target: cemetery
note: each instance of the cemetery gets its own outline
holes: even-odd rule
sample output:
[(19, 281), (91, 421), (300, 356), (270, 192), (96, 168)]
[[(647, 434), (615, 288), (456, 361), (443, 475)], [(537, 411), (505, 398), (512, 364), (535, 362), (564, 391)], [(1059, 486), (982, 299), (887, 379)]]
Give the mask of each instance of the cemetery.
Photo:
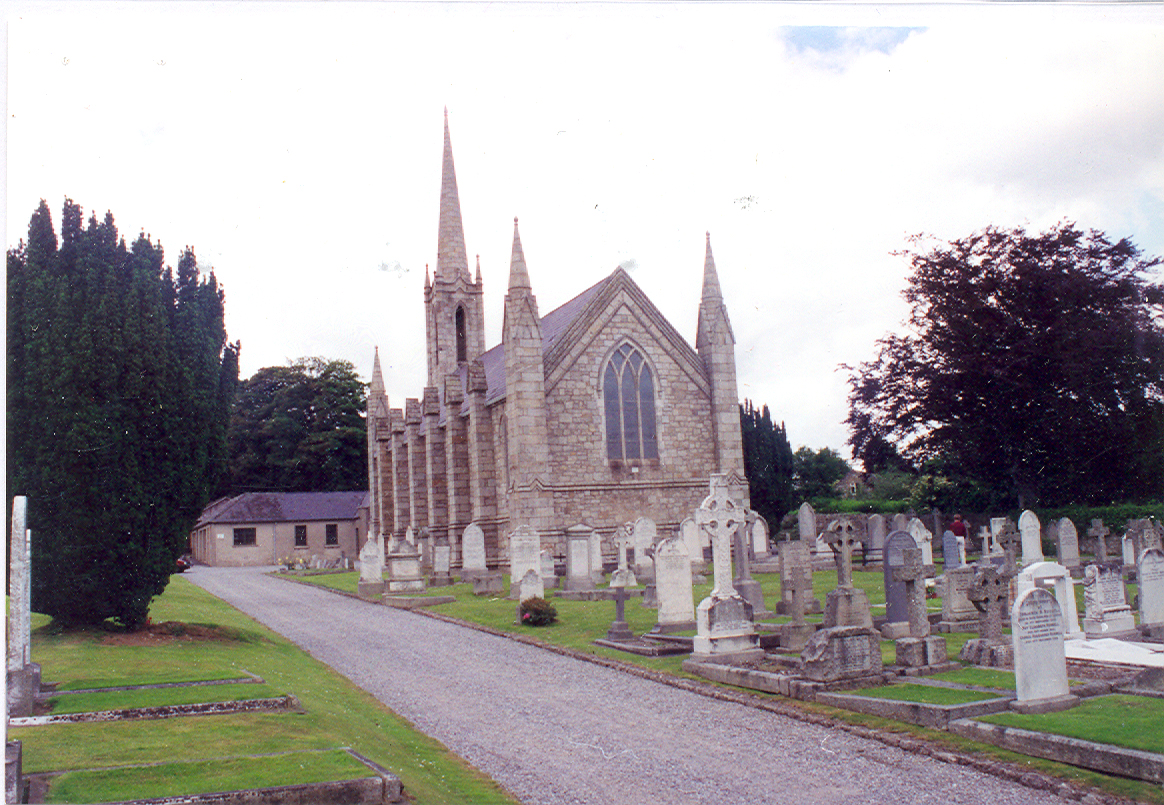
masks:
[[(1128, 523), (1139, 561), (1131, 567), (1088, 551), (1044, 552), (1030, 535), (1040, 528), (1033, 512), (992, 522), (980, 554), (964, 542), (936, 538), (918, 519), (823, 515), (801, 509), (801, 525), (818, 531), (812, 538), (752, 538), (759, 519), (712, 478), (711, 493), (674, 534), (663, 534), (644, 516), (605, 538), (596, 531), (574, 528), (560, 557), (542, 549), (535, 534), (513, 533), (510, 565), (490, 568), (472, 558), (476, 534), (466, 533), (467, 568), (451, 567), (446, 553), (417, 533), (383, 546), (370, 539), (357, 568), (278, 568), (272, 574), (289, 582), (314, 585), (374, 606), (404, 607), (419, 615), (463, 624), (664, 682), (741, 689), (809, 719), (824, 711), (839, 724), (873, 722), (884, 735), (911, 728), (935, 744), (964, 740), (1119, 779), (1164, 784), (1164, 639), (1164, 561), (1158, 525), (1151, 520)], [(232, 723), (213, 769), (175, 758), (163, 768), (202, 783), (200, 791), (245, 790), (251, 801), (277, 801), (299, 785), (308, 801), (388, 802), (431, 785), (407, 758), (335, 735), (334, 710), (288, 682), (294, 677), (258, 655), (274, 637), (236, 612), (213, 619), (220, 631), (183, 628), (197, 593), (180, 579), (161, 600), (162, 637), (188, 636), (208, 655), (195, 669), (183, 662), (181, 642), (135, 652), (125, 665), (98, 658), (110, 640), (55, 637), (44, 632), (46, 618), (26, 612), (20, 591), (9, 600), (9, 728), (22, 747), (8, 765), (36, 801), (66, 801), (70, 791), (102, 791), (98, 779), (115, 779), (110, 801), (131, 800), (169, 784), (131, 769), (111, 775), (101, 765), (132, 767), (143, 753), (131, 747), (144, 740), (157, 756), (185, 714)], [(97, 737), (110, 741), (109, 755), (82, 768), (67, 746)], [(288, 754), (275, 764), (244, 750), (277, 739)], [(22, 558), (24, 524), (14, 522), (12, 552), (19, 572)], [(533, 627), (522, 609), (554, 612)], [(485, 801), (507, 801), (478, 780)], [(1073, 523), (1055, 522), (1058, 537), (1072, 535)], [(292, 723), (314, 718), (312, 730)]]

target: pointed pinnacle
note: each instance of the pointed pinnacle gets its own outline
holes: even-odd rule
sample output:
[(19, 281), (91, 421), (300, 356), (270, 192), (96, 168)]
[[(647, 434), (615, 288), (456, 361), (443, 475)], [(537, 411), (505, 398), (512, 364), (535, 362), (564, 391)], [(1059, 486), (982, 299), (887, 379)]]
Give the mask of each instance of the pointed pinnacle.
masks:
[(702, 296), (703, 299), (722, 299), (722, 295), (712, 252), (710, 241), (710, 233), (706, 232), (706, 247), (704, 273)]
[(385, 393), (385, 387), (382, 374), (378, 345), (375, 348), (373, 369), (369, 395), (374, 397)]
[(511, 267), (509, 279), (509, 290), (521, 289), (532, 290), (526, 266), (518, 228), (518, 220), (515, 215), (514, 222), (514, 235), (511, 259)]
[(446, 106), (444, 126), (444, 148), (442, 162), (442, 177), (438, 231), (438, 253), (436, 269), (436, 280), (453, 281), (459, 274), (468, 279), (468, 271), (460, 204), (449, 130)]
[(480, 257), (478, 253), (476, 256), (476, 269), (475, 284), (480, 285), (481, 283), (481, 276)]

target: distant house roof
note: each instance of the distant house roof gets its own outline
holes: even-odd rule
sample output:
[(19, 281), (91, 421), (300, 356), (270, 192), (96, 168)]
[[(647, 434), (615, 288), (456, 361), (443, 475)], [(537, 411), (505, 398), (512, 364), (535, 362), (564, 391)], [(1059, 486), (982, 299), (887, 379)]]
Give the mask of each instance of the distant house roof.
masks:
[(214, 523), (276, 522), (298, 522), (328, 520), (348, 520), (355, 519), (360, 508), (368, 504), (369, 493), (365, 491), (353, 492), (245, 493), (229, 498), (221, 498), (212, 502), (203, 510), (196, 527)]

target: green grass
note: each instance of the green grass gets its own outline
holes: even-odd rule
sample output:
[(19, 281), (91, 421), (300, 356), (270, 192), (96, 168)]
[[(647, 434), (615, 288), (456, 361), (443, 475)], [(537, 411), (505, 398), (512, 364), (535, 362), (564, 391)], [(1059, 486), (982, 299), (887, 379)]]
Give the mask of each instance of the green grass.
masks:
[(62, 714), (134, 708), (142, 708), (215, 702), (238, 701), (253, 699), (278, 697), (284, 694), (268, 685), (254, 683), (120, 691), (107, 691), (75, 694), (53, 697), (50, 701), (52, 714)]
[(874, 688), (861, 689), (846, 692), (855, 695), (894, 700), (938, 705), (961, 704), (998, 698), (995, 694), (967, 690), (903, 683)]
[(191, 795), (222, 791), (356, 779), (373, 775), (369, 768), (341, 749), (322, 752), (305, 752), (258, 758), (246, 758), (166, 764), (146, 767), (70, 772), (56, 779), (53, 783), (48, 801), (54, 803), (99, 803), (170, 796)]
[(241, 679), (245, 679), (247, 674), (240, 674), (236, 669), (224, 669), (217, 671), (205, 668), (202, 673), (192, 673), (181, 670), (166, 672), (148, 672), (130, 677), (96, 676), (70, 680), (58, 686), (57, 691), (81, 690), (86, 689), (173, 683), (202, 682)]
[(958, 670), (946, 672), (933, 675), (932, 679), (967, 685), (972, 685), (1007, 690), (1015, 690), (1014, 672), (1009, 671), (968, 666)]
[[(44, 618), (35, 619), (31, 654), (42, 666), (44, 680), (90, 688), (95, 680), (139, 681), (174, 675), (197, 679), (219, 674), (243, 678), (245, 670), (262, 677), (271, 690), (296, 695), (306, 713), (257, 713), (94, 724), (62, 724), (11, 729), (10, 737), (24, 741), (23, 762), (26, 773), (90, 770), (130, 764), (211, 762), (209, 769), (237, 756), (351, 747), (398, 775), (415, 803), (513, 803), (513, 799), (491, 780), (380, 704), (376, 699), (278, 635), (180, 577), (175, 577), (150, 609), (153, 620), (216, 624), (229, 630), (234, 639), (223, 641), (177, 641), (144, 647), (103, 644), (104, 633), (54, 634), (44, 627)], [(71, 796), (82, 802), (97, 802), (81, 778)], [(259, 685), (239, 686), (254, 691)]]
[(979, 720), (1023, 729), (1046, 732), (1155, 753), (1164, 753), (1164, 699), (1120, 695), (1112, 695), (1087, 699), (1073, 709), (1056, 713), (1024, 715), (1010, 712), (983, 717)]

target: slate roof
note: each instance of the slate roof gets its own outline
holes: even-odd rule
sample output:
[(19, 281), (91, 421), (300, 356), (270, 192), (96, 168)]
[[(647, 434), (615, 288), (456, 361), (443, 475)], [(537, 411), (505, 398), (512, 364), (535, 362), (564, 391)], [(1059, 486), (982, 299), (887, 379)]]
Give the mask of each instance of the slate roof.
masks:
[(209, 504), (203, 511), (195, 527), (213, 523), (282, 522), (333, 521), (355, 519), (360, 508), (368, 503), (369, 493), (365, 491), (353, 492), (246, 493), (230, 498), (221, 498)]

